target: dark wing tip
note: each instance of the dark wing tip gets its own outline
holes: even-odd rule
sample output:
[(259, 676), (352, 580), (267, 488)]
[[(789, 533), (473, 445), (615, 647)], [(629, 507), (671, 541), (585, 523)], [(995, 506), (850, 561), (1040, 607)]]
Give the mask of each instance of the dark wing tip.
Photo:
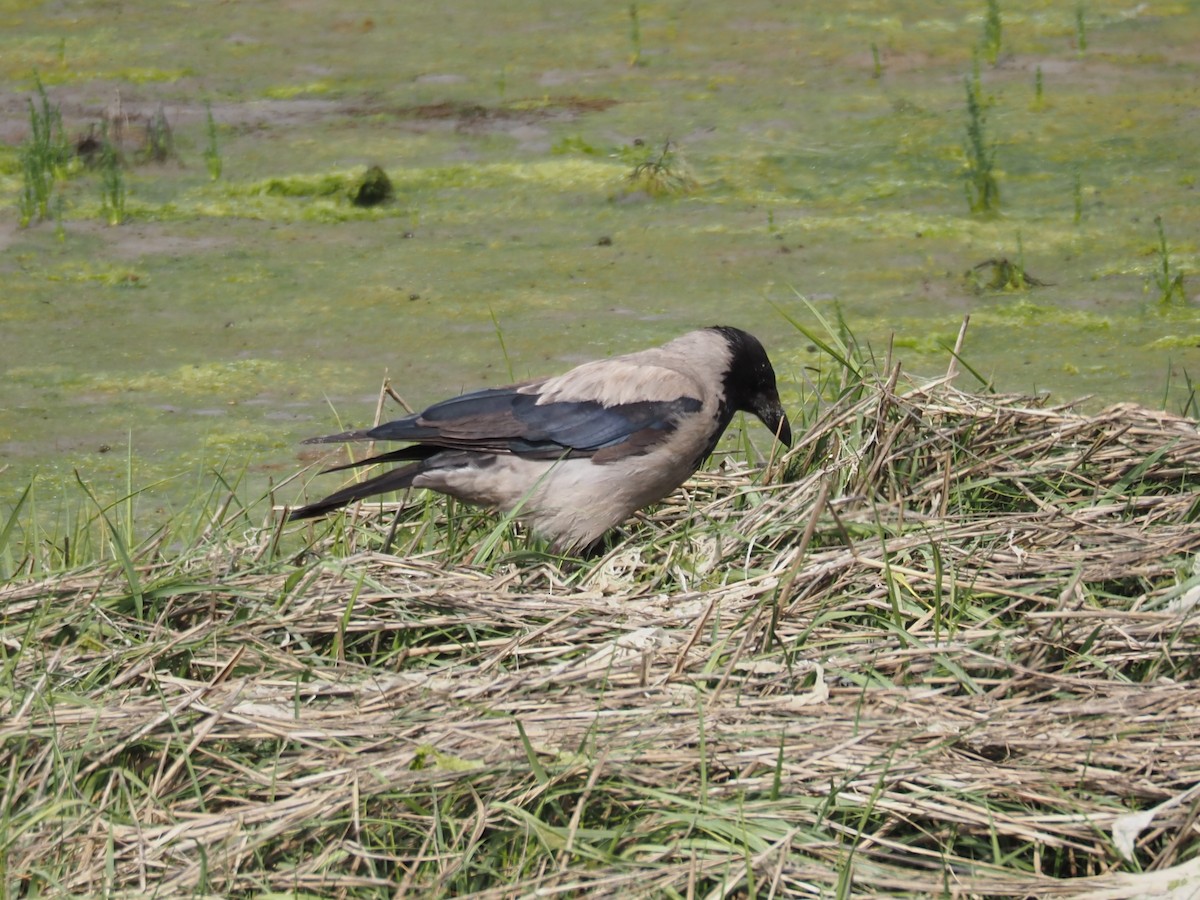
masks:
[(292, 521), (320, 517), (358, 500), (411, 487), (413, 479), (419, 474), (423, 466), (423, 461), (417, 461), (405, 466), (390, 470), (364, 481), (351, 484), (314, 503), (296, 509), (289, 513), (287, 521)]
[(319, 517), (337, 507), (331, 507), (327, 508), (319, 502), (295, 509), (290, 511), (287, 517), (288, 522), (296, 521)]
[(361, 440), (367, 438), (367, 432), (363, 430), (353, 430), (336, 434), (312, 437), (302, 440), (301, 443), (306, 445), (317, 444), (346, 442), (356, 440)]

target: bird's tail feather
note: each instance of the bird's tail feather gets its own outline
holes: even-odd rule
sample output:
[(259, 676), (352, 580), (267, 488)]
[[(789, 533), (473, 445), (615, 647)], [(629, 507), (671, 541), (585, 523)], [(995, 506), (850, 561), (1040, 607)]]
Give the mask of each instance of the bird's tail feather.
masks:
[(424, 445), (412, 445), (407, 447), (359, 460), (354, 460), (324, 469), (322, 474), (382, 463), (402, 461), (425, 460), (437, 453), (440, 448)]
[(321, 500), (292, 511), (289, 516), (289, 521), (319, 517), (361, 499), (410, 487), (415, 477), (422, 471), (423, 462), (419, 461), (400, 468), (391, 470), (362, 482), (350, 485), (329, 495)]
[(404, 418), (374, 426), (370, 428), (351, 430), (335, 434), (314, 437), (303, 440), (303, 444), (337, 443), (364, 440), (389, 441), (419, 441), (438, 437), (439, 433), (437, 428), (417, 423), (419, 415), (411, 415)]
[(300, 442), (303, 444), (334, 443), (346, 442), (369, 439), (369, 433), (371, 429), (358, 429), (330, 435), (319, 436), (305, 439)]

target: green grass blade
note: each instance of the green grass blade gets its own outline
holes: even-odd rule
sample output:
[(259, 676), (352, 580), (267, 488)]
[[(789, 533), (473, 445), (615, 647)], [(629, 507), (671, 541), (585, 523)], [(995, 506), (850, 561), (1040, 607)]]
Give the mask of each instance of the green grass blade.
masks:
[(86, 495), (92, 502), (107, 527), (114, 552), (124, 572), (133, 602), (137, 619), (144, 619), (144, 600), (140, 580), (130, 553), (130, 548), (120, 530), (110, 519), (105, 508), (76, 470), (75, 477), (77, 482)]

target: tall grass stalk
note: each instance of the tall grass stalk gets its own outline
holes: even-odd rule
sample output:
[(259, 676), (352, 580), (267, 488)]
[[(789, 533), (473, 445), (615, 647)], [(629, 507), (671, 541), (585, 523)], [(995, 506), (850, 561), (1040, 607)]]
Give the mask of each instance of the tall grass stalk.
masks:
[(19, 148), (22, 182), (18, 203), (19, 220), (21, 227), (27, 227), (34, 221), (47, 219), (50, 201), (56, 182), (65, 177), (67, 165), (70, 159), (70, 150), (63, 128), (61, 112), (57, 104), (52, 104), (40, 79), (35, 75), (37, 100), (28, 99), (29, 123), (29, 135)]
[(986, 7), (983, 38), (981, 44), (982, 49), (989, 63), (994, 66), (999, 58), (1002, 46), (1002, 20), (998, 0), (986, 0)]
[[(1197, 391), (1200, 387), (1185, 368), (1181, 373), (1184, 382), (1185, 396), (1179, 407), (1179, 415), (1194, 419), (1200, 419), (1200, 395)], [(1168, 376), (1166, 382), (1166, 392), (1169, 392), (1173, 366), (1168, 360)], [(1163, 406), (1165, 410), (1168, 405), (1166, 395), (1164, 393)]]
[(1077, 166), (1073, 169), (1072, 178), (1073, 218), (1073, 222), (1076, 226), (1081, 223), (1083, 212), (1083, 198), (1082, 181), (1080, 168)]
[(630, 49), (629, 65), (632, 67), (643, 66), (641, 32), (638, 3), (631, 3), (628, 9), (630, 24)]
[(223, 162), (219, 145), (217, 127), (212, 113), (211, 104), (206, 103), (206, 130), (207, 142), (203, 155), (210, 179), (216, 182), (222, 176)]
[(982, 77), (981, 49), (977, 46), (972, 48), (971, 59), (971, 70), (970, 75), (971, 83), (971, 87), (981, 107), (986, 107), (989, 102), (983, 90)]
[(64, 194), (60, 191), (56, 193), (54, 204), (55, 234), (57, 239), (61, 242), (65, 242), (67, 234), (65, 224), (65, 208), (66, 206)]
[(18, 564), (12, 552), (10, 541), (15, 532), (23, 510), (31, 495), (33, 488), (32, 482), (24, 488), (12, 508), (0, 531), (0, 583), (12, 577), (17, 570)]
[(152, 162), (164, 162), (175, 154), (174, 135), (166, 115), (164, 107), (160, 104), (154, 115), (147, 123), (145, 142), (141, 155), (145, 159)]
[(507, 350), (502, 327), (494, 309), (489, 307), (489, 313), (500, 349), (505, 362), (507, 373), (510, 381), (514, 382), (517, 380), (515, 374), (512, 360)]
[[(133, 604), (133, 612), (138, 620), (145, 620), (144, 599), (138, 567), (134, 564), (135, 550), (132, 539), (134, 524), (127, 514), (123, 526), (120, 520), (115, 522), (109, 515), (109, 506), (103, 505), (77, 471), (76, 479), (79, 486), (93, 504), (110, 537), (110, 546), (113, 557), (119, 562), (125, 577)], [(125, 499), (131, 503), (131, 498), (127, 495)]]
[(1158, 245), (1155, 251), (1156, 263), (1152, 278), (1152, 282), (1157, 295), (1157, 301), (1160, 306), (1183, 305), (1187, 303), (1183, 272), (1178, 270), (1172, 263), (1161, 216), (1156, 215), (1154, 219), (1158, 237)]
[(99, 162), (101, 197), (101, 207), (109, 226), (121, 225), (125, 218), (126, 187), (122, 164), (119, 151), (109, 139), (107, 126), (104, 128)]
[(965, 79), (967, 118), (966, 138), (964, 149), (966, 158), (965, 187), (968, 204), (972, 213), (989, 216), (997, 214), (1000, 206), (1000, 194), (994, 167), (996, 147), (988, 141), (985, 131), (986, 119), (979, 90), (970, 79)]

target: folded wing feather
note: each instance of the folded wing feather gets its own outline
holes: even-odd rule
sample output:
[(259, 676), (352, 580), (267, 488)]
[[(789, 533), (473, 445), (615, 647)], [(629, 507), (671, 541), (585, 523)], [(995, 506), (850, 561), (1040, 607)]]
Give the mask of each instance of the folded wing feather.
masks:
[(680, 417), (701, 409), (700, 399), (676, 393), (668, 399), (635, 401), (609, 405), (591, 399), (547, 400), (545, 394), (528, 392), (530, 385), (478, 391), (438, 403), (419, 413), (372, 428), (310, 439), (314, 443), (366, 440), (409, 441), (423, 446), (404, 448), (338, 468), (385, 462), (428, 458), (439, 448), (513, 454), (528, 458), (585, 457), (603, 453), (599, 463), (647, 451), (675, 431)]

